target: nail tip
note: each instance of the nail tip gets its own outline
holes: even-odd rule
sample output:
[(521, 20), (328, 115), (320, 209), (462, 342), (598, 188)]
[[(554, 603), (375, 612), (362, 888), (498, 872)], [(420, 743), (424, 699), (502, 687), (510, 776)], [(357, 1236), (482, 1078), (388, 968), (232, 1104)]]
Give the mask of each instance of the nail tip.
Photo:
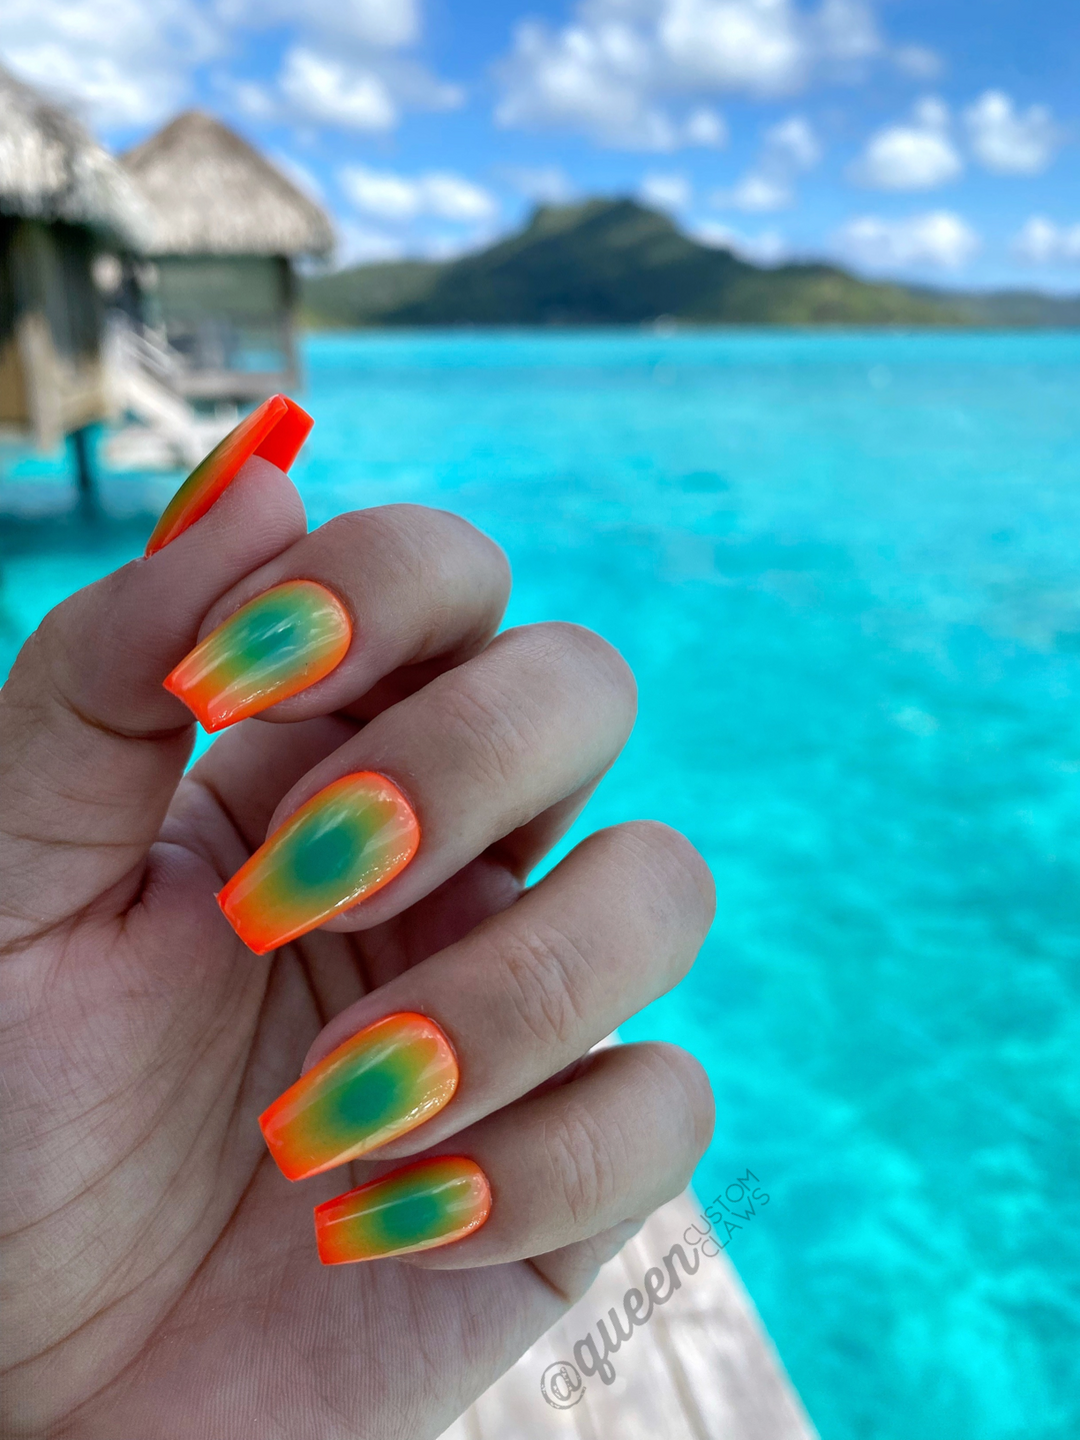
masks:
[[(359, 771), (340, 777), (301, 805), (263, 844), (228, 881), (218, 900), (232, 927), (256, 953), (263, 954), (321, 927), (329, 920), (357, 908), (399, 876), (416, 855), (422, 838), (418, 819), (407, 797), (395, 783), (377, 771)], [(244, 932), (244, 921), (228, 903), (238, 882), (245, 885), (244, 910), (258, 922), (260, 909), (266, 908), (265, 896), (267, 865), (279, 853), (279, 847), (323, 806), (337, 800), (343, 789), (359, 787), (372, 791), (389, 792), (399, 829), (397, 838), (368, 871), (368, 878), (359, 896), (353, 888), (348, 898), (334, 904), (321, 904), (305, 916), (276, 913), (272, 922), (277, 928), (266, 933), (261, 948), (253, 945)]]
[(236, 916), (235, 910), (231, 908), (231, 890), (232, 880), (215, 896), (220, 911), (236, 935), (247, 948), (257, 955), (261, 955), (275, 947), (273, 943), (260, 946), (256, 938), (245, 933), (243, 921)]
[[(255, 456), (266, 459), (286, 473), (315, 424), (313, 418), (289, 397), (280, 393), (270, 397), (239, 422), (192, 471), (170, 501), (151, 534), (143, 558), (148, 558), (170, 544), (206, 514), (231, 485), (243, 464)], [(226, 449), (224, 458), (199, 488), (177, 507), (177, 499), (202, 466), (220, 449), (235, 437), (238, 431), (245, 431), (242, 444), (233, 452)]]
[(181, 702), (189, 711), (204, 729), (208, 728), (206, 715), (204, 710), (186, 689), (182, 681), (177, 678), (177, 672), (175, 669), (162, 683), (163, 688)]

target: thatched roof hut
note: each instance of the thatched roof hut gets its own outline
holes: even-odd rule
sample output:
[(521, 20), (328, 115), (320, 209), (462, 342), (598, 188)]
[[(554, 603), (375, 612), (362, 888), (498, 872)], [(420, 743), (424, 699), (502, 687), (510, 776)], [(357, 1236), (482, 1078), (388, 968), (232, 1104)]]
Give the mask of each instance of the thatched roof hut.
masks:
[(91, 274), (95, 256), (103, 244), (125, 250), (138, 248), (144, 240), (147, 215), (129, 178), (74, 118), (5, 70), (0, 69), (0, 424), (47, 446), (107, 415), (110, 399), (100, 358), (104, 311)]
[(188, 111), (121, 158), (152, 210), (153, 226), (150, 254), (173, 256), (280, 256), (325, 255), (334, 245), (333, 231), (325, 213), (247, 142), (215, 118), (197, 111)]
[(196, 401), (254, 401), (298, 383), (294, 323), (296, 288), (292, 265), (296, 257), (325, 255), (335, 240), (328, 216), (246, 141), (211, 116), (190, 110), (121, 158), (152, 213), (152, 231), (148, 249), (155, 262), (159, 282), (150, 302), (171, 346), (184, 358), (183, 392)]
[(148, 214), (128, 176), (74, 117), (0, 67), (0, 215), (85, 227), (125, 248), (139, 249), (148, 238)]

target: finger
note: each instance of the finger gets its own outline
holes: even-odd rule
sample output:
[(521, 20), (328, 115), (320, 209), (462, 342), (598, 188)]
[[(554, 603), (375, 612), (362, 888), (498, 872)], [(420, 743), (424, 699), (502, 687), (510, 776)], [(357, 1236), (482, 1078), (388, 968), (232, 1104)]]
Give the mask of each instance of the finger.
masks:
[(415, 506), (397, 504), (338, 517), (242, 579), (211, 608), (201, 627), (199, 644), (166, 679), (166, 686), (189, 706), (206, 729), (213, 731), (257, 713), (270, 720), (295, 721), (349, 706), (352, 714), (370, 715), (481, 649), (498, 628), (509, 592), (509, 569), (502, 550), (459, 516)]
[(557, 624), (528, 627), (504, 633), (483, 652), (380, 715), (294, 787), (277, 810), (273, 835), (220, 892), (221, 909), (244, 940), (260, 954), (340, 915), (336, 928), (369, 928), (412, 905), (500, 839), (597, 778), (612, 763), (630, 731), (636, 702), (633, 680), (621, 657), (598, 637), (577, 627)]
[[(359, 730), (357, 723), (335, 713), (287, 726), (260, 725), (257, 720), (241, 723), (223, 733), (186, 773), (178, 786), (160, 832), (161, 840), (178, 844), (203, 856), (223, 881), (245, 861), (264, 835), (281, 797), (315, 765), (333, 753)], [(219, 823), (223, 815), (229, 823)]]
[[(297, 540), (305, 525), (302, 503), (287, 476), (264, 459), (249, 459), (232, 485), (207, 514), (152, 557), (135, 561), (71, 597), (49, 614), (22, 651), (0, 696), (0, 867), (7, 877), (2, 938), (15, 938), (72, 913), (125, 877), (136, 887), (138, 863), (152, 843), (190, 750), (192, 732), (188, 710), (162, 688), (161, 680), (190, 647), (208, 607), (242, 576)], [(115, 897), (120, 910), (131, 896)]]
[(544, 1255), (586, 1240), (630, 1220), (640, 1220), (685, 1188), (712, 1134), (713, 1100), (703, 1069), (686, 1052), (663, 1044), (611, 1048), (588, 1058), (571, 1081), (545, 1094), (520, 1100), (407, 1166), (384, 1170), (362, 1186), (315, 1208), (316, 1234), (321, 1260), (330, 1265), (406, 1254), (428, 1268), (455, 1269), (494, 1265)]
[(287, 1178), (297, 1181), (383, 1147), (379, 1157), (409, 1155), (437, 1143), (524, 1095), (569, 1065), (638, 1010), (677, 983), (692, 965), (713, 917), (713, 886), (705, 862), (681, 835), (660, 824), (639, 822), (594, 834), (527, 894), (456, 943), (399, 976), (336, 1016), (315, 1041), (303, 1077), (265, 1111), (259, 1121), (272, 1154)]

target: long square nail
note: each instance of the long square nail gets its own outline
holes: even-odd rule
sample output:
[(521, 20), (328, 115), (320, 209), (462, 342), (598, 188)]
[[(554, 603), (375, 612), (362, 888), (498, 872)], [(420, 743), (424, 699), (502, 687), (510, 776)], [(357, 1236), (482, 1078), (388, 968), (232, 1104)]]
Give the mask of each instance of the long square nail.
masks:
[(323, 1264), (332, 1265), (406, 1254), (434, 1248), (463, 1238), (483, 1226), (491, 1211), (491, 1192), (486, 1176), (472, 1160), (457, 1155), (421, 1160), (318, 1206), (314, 1211), (318, 1251)]
[(416, 1128), (444, 1108), (456, 1090), (459, 1072), (454, 1052), (444, 1031), (428, 1017), (410, 1011), (385, 1017), (357, 1033), (309, 1071), (260, 1115), (260, 1126), (273, 1157), (286, 1178), (298, 1181), (353, 1159)]
[(372, 771), (344, 776), (316, 794), (275, 831), (227, 883), (218, 896), (219, 906), (242, 940), (260, 955), (304, 934), (381, 889), (406, 867), (417, 851), (421, 835), (415, 813), (402, 792), (385, 777)]
[(242, 421), (196, 466), (167, 505), (149, 539), (145, 553), (149, 557), (169, 544), (205, 514), (227, 489), (243, 464), (256, 454), (285, 470), (291, 465), (314, 423), (311, 417), (288, 397), (278, 394), (267, 399)]
[(352, 635), (349, 617), (338, 597), (315, 581), (295, 580), (274, 587), (248, 603), (209, 634), (173, 669), (163, 685), (189, 707), (207, 731), (215, 732), (310, 687), (335, 669), (347, 653)]

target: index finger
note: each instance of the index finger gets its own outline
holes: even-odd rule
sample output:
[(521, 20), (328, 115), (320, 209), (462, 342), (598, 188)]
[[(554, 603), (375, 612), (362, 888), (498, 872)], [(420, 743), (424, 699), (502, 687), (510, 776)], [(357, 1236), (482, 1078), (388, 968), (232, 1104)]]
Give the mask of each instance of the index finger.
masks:
[[(221, 593), (304, 534), (306, 522), (300, 497), (286, 474), (263, 458), (250, 458), (211, 510), (151, 557), (136, 560), (72, 596), (49, 614), (21, 652), (0, 695), (0, 870), (7, 876), (0, 939), (19, 940), (75, 912), (128, 875), (137, 888), (140, 862), (153, 843), (191, 749), (190, 714), (162, 686), (163, 677), (192, 644), (202, 617)], [(116, 899), (119, 914), (131, 898), (126, 892)]]

